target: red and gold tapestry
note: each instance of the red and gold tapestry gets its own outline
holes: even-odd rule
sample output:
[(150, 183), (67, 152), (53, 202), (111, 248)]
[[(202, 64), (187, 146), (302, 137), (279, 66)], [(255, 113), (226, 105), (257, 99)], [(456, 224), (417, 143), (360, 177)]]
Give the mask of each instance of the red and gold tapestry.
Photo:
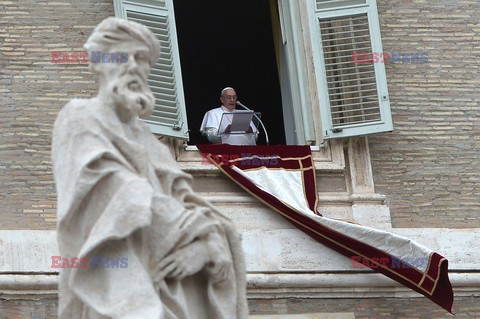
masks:
[(314, 164), (309, 146), (235, 146), (222, 144), (218, 145), (198, 145), (199, 149), (205, 157), (245, 190), (283, 216), (301, 230), (335, 251), (380, 273), (425, 296), (441, 307), (450, 312), (453, 304), (453, 292), (448, 276), (448, 261), (439, 254), (407, 238), (388, 232), (357, 224), (322, 216), (317, 210), (318, 196)]

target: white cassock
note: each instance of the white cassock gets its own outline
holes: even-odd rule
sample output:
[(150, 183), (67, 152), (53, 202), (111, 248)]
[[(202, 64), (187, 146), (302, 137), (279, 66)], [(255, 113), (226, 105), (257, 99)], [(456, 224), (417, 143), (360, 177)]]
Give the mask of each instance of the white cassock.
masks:
[(199, 131), (208, 138), (211, 143), (223, 143), (233, 145), (256, 145), (256, 140), (258, 136), (258, 130), (252, 122), (251, 126), (254, 133), (250, 134), (229, 134), (224, 132), (227, 126), (231, 124), (231, 116), (227, 117), (222, 121), (222, 115), (225, 113), (234, 113), (235, 110), (231, 111), (226, 108), (223, 105), (219, 107), (211, 110), (205, 114)]

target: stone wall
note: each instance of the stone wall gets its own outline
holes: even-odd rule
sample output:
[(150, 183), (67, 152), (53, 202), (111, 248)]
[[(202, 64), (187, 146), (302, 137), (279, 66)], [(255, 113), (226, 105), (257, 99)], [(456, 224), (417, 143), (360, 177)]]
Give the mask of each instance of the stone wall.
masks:
[[(378, 0), (384, 51), (409, 53), (428, 52), (428, 64), (387, 63), (386, 68), (395, 128), (393, 133), (374, 135), (369, 138), (376, 191), (387, 195), (395, 227), (421, 227), (425, 225), (436, 227), (479, 227), (480, 219), (476, 216), (480, 207), (480, 173), (477, 168), (480, 164), (480, 134), (476, 125), (480, 120), (476, 113), (478, 106), (477, 88), (480, 84), (478, 54), (480, 3), (466, 0), (442, 1), (427, 5), (423, 2), (400, 0), (390, 1)], [(0, 126), (0, 229), (53, 229), (55, 225), (55, 193), (51, 171), (50, 153), (51, 127), (58, 111), (71, 97), (89, 97), (95, 94), (96, 86), (85, 64), (52, 64), (51, 51), (82, 51), (81, 46), (96, 24), (104, 18), (114, 14), (112, 1), (33, 1), (0, 1), (0, 68), (1, 117)]]
[[(263, 315), (280, 314), (325, 313), (353, 313), (356, 319), (387, 319), (397, 318), (420, 319), (450, 319), (454, 317), (442, 309), (434, 306), (430, 301), (422, 298), (372, 298), (368, 299), (306, 299), (249, 300), (250, 313)], [(56, 297), (37, 300), (14, 300), (0, 301), (0, 318), (23, 319), (27, 318), (38, 319), (56, 319), (57, 301)], [(471, 319), (480, 318), (480, 307), (478, 303), (478, 298), (468, 297), (462, 297), (456, 299), (454, 311), (456, 319)]]
[(467, 0), (446, 0), (430, 2), (410, 0), (378, 0), (379, 13), (384, 52), (428, 53), (428, 63), (386, 63), (387, 78), (394, 123), (394, 132), (386, 134), (372, 135), (369, 139), (375, 186), (377, 192), (387, 195), (394, 227), (479, 227), (480, 193), (480, 129), (479, 105), (480, 69), (479, 55), (480, 29), (478, 22), (480, 15), (480, 2)]
[[(355, 319), (393, 319), (397, 318), (420, 319), (450, 319), (454, 317), (442, 309), (432, 304), (429, 300), (422, 298), (369, 298), (365, 299), (290, 299), (268, 300), (250, 300), (250, 314), (289, 314), (312, 313), (318, 312), (327, 313), (354, 313)], [(467, 319), (480, 318), (480, 307), (478, 303), (478, 298), (468, 297), (456, 298), (453, 311), (455, 315), (454, 319)]]
[(85, 63), (62, 64), (53, 64), (51, 51), (75, 52), (83, 51), (82, 46), (93, 27), (106, 17), (113, 15), (113, 0), (95, 1), (21, 1), (0, 1), (0, 174), (0, 229), (55, 229), (56, 198), (50, 160), (51, 130), (57, 113), (68, 100), (74, 97), (90, 97), (96, 93), (96, 86)]

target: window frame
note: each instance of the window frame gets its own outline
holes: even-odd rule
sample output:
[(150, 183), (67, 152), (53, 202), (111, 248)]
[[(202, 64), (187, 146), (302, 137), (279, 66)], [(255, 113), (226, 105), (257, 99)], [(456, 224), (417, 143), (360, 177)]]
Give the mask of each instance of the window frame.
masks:
[(375, 0), (366, 0), (364, 4), (349, 5), (344, 7), (331, 9), (318, 9), (316, 6), (317, 0), (306, 0), (308, 5), (309, 17), (309, 22), (311, 33), (312, 50), (314, 66), (317, 80), (317, 89), (320, 107), (322, 127), (322, 134), (324, 139), (358, 136), (375, 133), (393, 131), (393, 125), (384, 63), (374, 63), (375, 80), (377, 92), (380, 115), (380, 120), (375, 122), (354, 124), (346, 124), (339, 127), (333, 127), (326, 72), (321, 36), (322, 35), (319, 20), (321, 19), (354, 16), (360, 14), (366, 14), (368, 19), (371, 47), (373, 52), (383, 53), (378, 13)]
[[(340, 131), (333, 130), (332, 119), (328, 96), (328, 88), (322, 48), (320, 27), (318, 22), (320, 18), (339, 17), (363, 13), (367, 13), (372, 48), (373, 52), (383, 52), (377, 9), (375, 0), (365, 0), (365, 4), (325, 10), (316, 8), (316, 0), (301, 0), (297, 1), (283, 0), (272, 0), (278, 3), (282, 48), (284, 52), (284, 65), (286, 66), (287, 80), (284, 87), (282, 83), (282, 91), (289, 90), (286, 95), (291, 107), (292, 125), (286, 134), (294, 134), (287, 144), (296, 144), (321, 145), (325, 139), (364, 135), (378, 132), (391, 131), (393, 127), (391, 117), (385, 69), (382, 63), (374, 63), (375, 79), (381, 112), (381, 121), (373, 123), (356, 125), (344, 125)], [(150, 121), (146, 121), (154, 133), (181, 139), (188, 140), (188, 128), (178, 45), (173, 4), (173, 0), (114, 0), (116, 16), (125, 19), (127, 7), (145, 13), (167, 15), (170, 27), (170, 41), (174, 64), (174, 80), (176, 86), (177, 106), (177, 111), (182, 122), (181, 127), (170, 127)], [(159, 8), (158, 4), (162, 4), (165, 8)]]

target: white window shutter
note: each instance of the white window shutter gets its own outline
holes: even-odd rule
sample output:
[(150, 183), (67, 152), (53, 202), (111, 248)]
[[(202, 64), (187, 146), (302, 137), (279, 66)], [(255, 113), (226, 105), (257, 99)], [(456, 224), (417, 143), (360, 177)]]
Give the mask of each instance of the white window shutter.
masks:
[[(323, 133), (325, 139), (341, 137), (355, 136), (388, 131), (393, 129), (386, 79), (385, 68), (379, 54), (383, 54), (377, 10), (375, 0), (310, 0), (312, 41), (315, 65), (321, 109)], [(376, 54), (379, 61), (367, 62), (355, 62), (354, 51), (363, 53), (374, 59)]]
[(145, 25), (156, 35), (160, 42), (161, 50), (160, 58), (152, 69), (149, 79), (149, 85), (156, 99), (155, 109), (152, 116), (146, 120), (150, 128), (153, 133), (185, 139), (188, 139), (188, 129), (181, 71), (173, 7), (173, 0), (114, 0), (116, 17), (140, 23)]
[(313, 144), (315, 141), (315, 131), (308, 91), (308, 81), (306, 73), (306, 68), (304, 46), (302, 29), (300, 21), (300, 10), (298, 1), (284, 0), (278, 0), (279, 20), (281, 31), (281, 37), (279, 46), (280, 52), (279, 56), (280, 60), (279, 70), (285, 131), (287, 144), (299, 145), (308, 144)]

